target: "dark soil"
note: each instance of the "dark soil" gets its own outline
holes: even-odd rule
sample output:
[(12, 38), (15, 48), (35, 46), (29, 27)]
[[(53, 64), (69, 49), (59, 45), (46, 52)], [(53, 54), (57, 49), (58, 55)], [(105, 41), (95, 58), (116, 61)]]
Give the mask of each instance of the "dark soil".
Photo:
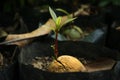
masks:
[[(111, 59), (102, 58), (94, 60), (86, 60), (82, 58), (78, 58), (84, 65), (87, 69), (87, 72), (91, 72), (103, 70), (108, 70), (112, 69), (115, 64), (115, 61)], [(37, 68), (44, 71), (47, 71), (48, 69), (49, 64), (52, 62), (53, 58), (49, 57), (36, 57), (33, 59), (32, 60), (29, 64), (33, 66), (35, 68)]]

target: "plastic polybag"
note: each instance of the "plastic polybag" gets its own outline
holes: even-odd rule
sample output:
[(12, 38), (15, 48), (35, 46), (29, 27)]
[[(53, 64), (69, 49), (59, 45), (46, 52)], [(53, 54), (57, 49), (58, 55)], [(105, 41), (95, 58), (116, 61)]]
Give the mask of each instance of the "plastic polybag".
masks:
[[(116, 70), (119, 71), (120, 69), (118, 68), (116, 68), (116, 66), (109, 70), (98, 71), (94, 72), (80, 72), (62, 73), (56, 73), (40, 70), (42, 69), (33, 68), (33, 66), (32, 65), (28, 65), (32, 60), (34, 58), (37, 56), (53, 56), (53, 49), (49, 46), (54, 43), (48, 40), (50, 39), (47, 39), (47, 41), (42, 41), (33, 42), (33, 43), (28, 45), (28, 46), (23, 47), (19, 56), (20, 70), (20, 76), (21, 80), (81, 80), (79, 79), (84, 80), (116, 80), (116, 78), (119, 78), (119, 72), (116, 72)], [(59, 44), (59, 51), (60, 53), (68, 54), (69, 51), (69, 55), (80, 57), (81, 57), (89, 59), (93, 59), (101, 57), (107, 57), (117, 60), (119, 56), (119, 53), (115, 51), (113, 51), (107, 48), (99, 46), (97, 46), (91, 43), (78, 41), (77, 42), (69, 41), (60, 41)], [(59, 54), (61, 55), (63, 54)]]
[[(18, 59), (17, 61), (18, 57), (19, 56), (17, 56), (19, 52), (18, 48), (16, 47), (18, 46), (12, 45), (0, 45), (0, 51), (4, 57), (4, 61), (3, 64), (0, 68), (0, 80), (18, 80), (19, 78), (19, 74), (18, 76), (19, 72), (18, 74), (19, 71), (18, 64)], [(16, 50), (16, 51), (13, 50), (17, 49)]]

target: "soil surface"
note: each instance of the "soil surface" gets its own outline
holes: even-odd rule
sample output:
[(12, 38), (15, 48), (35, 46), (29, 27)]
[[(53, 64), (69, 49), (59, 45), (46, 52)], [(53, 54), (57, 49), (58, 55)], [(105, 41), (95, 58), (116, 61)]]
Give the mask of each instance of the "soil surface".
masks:
[[(87, 72), (91, 72), (103, 70), (107, 70), (112, 69), (116, 62), (114, 61), (116, 60), (105, 58), (100, 58), (96, 60), (86, 60), (82, 58), (78, 58), (83, 64), (86, 68), (87, 70)], [(32, 61), (31, 63), (30, 61), (30, 65), (31, 65), (35, 68), (42, 69), (44, 71), (48, 71), (48, 67), (53, 60), (53, 58), (49, 57), (35, 57)]]

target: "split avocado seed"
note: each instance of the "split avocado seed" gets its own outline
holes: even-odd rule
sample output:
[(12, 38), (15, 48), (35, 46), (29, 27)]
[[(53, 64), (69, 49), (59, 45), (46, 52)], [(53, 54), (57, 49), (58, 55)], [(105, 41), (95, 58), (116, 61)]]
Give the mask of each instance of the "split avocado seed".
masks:
[(72, 56), (66, 55), (64, 55), (59, 57), (58, 56), (57, 60), (53, 60), (49, 66), (48, 67), (48, 71), (53, 72), (82, 72), (86, 71), (86, 69), (82, 63), (80, 62), (81, 61), (76, 58)]

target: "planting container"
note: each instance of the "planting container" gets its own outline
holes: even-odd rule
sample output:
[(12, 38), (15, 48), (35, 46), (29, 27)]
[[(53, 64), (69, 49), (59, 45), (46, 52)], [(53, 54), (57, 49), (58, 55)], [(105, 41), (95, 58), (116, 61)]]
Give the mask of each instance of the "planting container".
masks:
[(106, 58), (113, 59), (115, 62), (111, 69), (102, 70), (89, 72), (72, 72), (58, 73), (46, 71), (34, 67), (30, 64), (35, 57), (44, 57), (42, 56), (49, 57), (54, 56), (53, 53), (53, 49), (50, 47), (53, 43), (53, 39), (49, 38), (46, 38), (44, 41), (43, 37), (41, 40), (37, 40), (30, 44), (22, 48), (19, 56), (19, 60), (20, 74), (20, 80), (118, 80), (120, 79), (119, 75), (120, 71), (120, 65), (118, 60), (120, 59), (120, 55), (119, 52), (111, 50), (107, 48), (90, 43), (86, 42), (78, 41), (72, 42), (74, 41), (59, 41), (59, 55), (69, 55), (74, 56), (78, 58), (80, 58), (78, 57), (91, 60), (95, 60), (99, 58)]
[(18, 56), (17, 56), (19, 53), (19, 48), (18, 50), (17, 46), (13, 45), (0, 45), (0, 51), (3, 56), (3, 65), (0, 66), (0, 80), (19, 80), (19, 73), (18, 70), (19, 72), (18, 63)]

